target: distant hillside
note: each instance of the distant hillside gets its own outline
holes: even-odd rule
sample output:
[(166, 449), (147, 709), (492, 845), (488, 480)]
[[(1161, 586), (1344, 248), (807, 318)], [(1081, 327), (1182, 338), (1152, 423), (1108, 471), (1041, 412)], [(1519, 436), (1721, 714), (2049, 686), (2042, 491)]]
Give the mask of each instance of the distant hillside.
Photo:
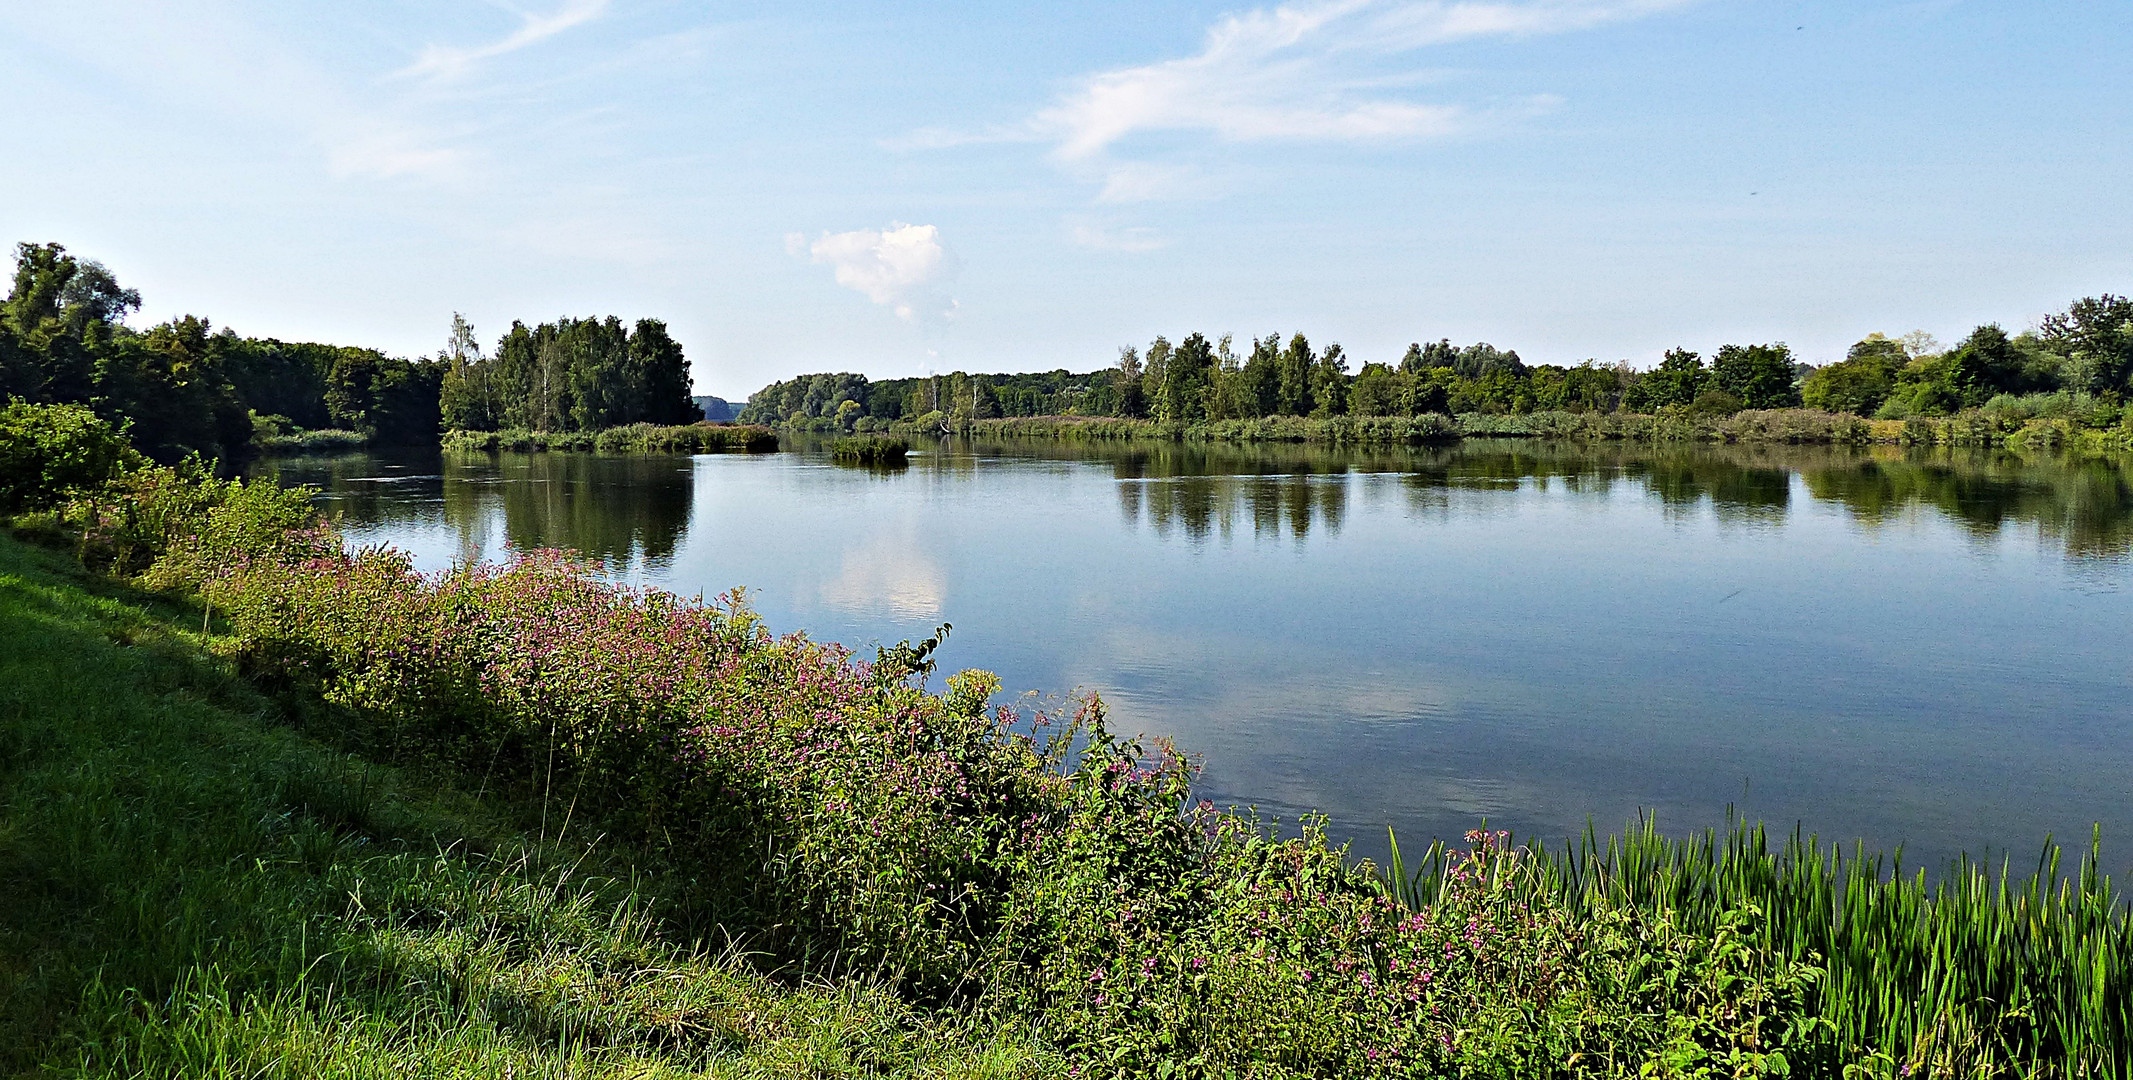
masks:
[(747, 402), (736, 404), (714, 396), (695, 396), (692, 401), (703, 411), (705, 420), (716, 422), (733, 421)]

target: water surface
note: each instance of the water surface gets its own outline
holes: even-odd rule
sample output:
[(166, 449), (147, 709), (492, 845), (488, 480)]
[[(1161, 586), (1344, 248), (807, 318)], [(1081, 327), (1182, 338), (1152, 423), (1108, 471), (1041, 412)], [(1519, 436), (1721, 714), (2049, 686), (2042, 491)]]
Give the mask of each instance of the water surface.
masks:
[(1907, 865), (1937, 864), (1959, 850), (2031, 859), (2047, 833), (2082, 843), (2100, 821), (2114, 867), (2133, 832), (2133, 475), (2119, 462), (1792, 448), (1643, 448), (1472, 441), (1446, 450), (953, 444), (893, 471), (837, 466), (816, 445), (777, 455), (350, 457), (269, 463), (284, 481), (318, 484), (353, 541), (397, 544), (429, 569), (533, 546), (568, 546), (612, 560), (618, 575), (694, 595), (743, 586), (770, 626), (865, 648), (955, 624), (943, 664), (995, 670), (1012, 691), (1101, 693), (1119, 729), (1169, 735), (1204, 761), (1203, 794), (1287, 818), (1318, 809), (1365, 852), (1381, 849), (1387, 823), (1406, 837), (1454, 836), (1480, 822), (1553, 838), (1651, 813), (1675, 831), (1721, 822), (1729, 805), (1777, 824), (1908, 851)]

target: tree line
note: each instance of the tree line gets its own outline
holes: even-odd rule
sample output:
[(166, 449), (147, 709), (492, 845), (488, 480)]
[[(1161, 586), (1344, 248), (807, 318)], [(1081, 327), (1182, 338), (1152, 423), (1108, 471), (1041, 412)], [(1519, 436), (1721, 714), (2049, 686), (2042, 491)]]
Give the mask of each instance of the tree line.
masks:
[(42, 404), (83, 403), (110, 421), (127, 423), (133, 443), (155, 460), (173, 461), (195, 453), (224, 460), (245, 456), (260, 428), (346, 429), (385, 443), (436, 439), (441, 364), (393, 358), (371, 349), (243, 337), (191, 314), (138, 331), (123, 321), (143, 303), (137, 290), (122, 287), (105, 265), (68, 254), (61, 244), (17, 244), (12, 287), (0, 310), (0, 399)]
[(645, 318), (626, 329), (618, 317), (563, 319), (529, 328), (516, 320), (499, 341), (492, 357), (483, 354), (471, 326), (456, 313), (445, 354), (441, 394), (442, 421), (447, 429), (467, 431), (524, 430), (546, 432), (596, 431), (637, 423), (680, 425), (704, 419), (704, 412), (691, 395), (690, 369), (680, 344), (669, 335), (663, 321)]
[[(1980, 326), (1951, 349), (1920, 333), (1897, 339), (1874, 333), (1851, 348), (1845, 359), (1820, 367), (1802, 362), (1785, 343), (1721, 345), (1709, 356), (1677, 347), (1650, 371), (1618, 364), (1533, 365), (1486, 342), (1457, 347), (1448, 340), (1411, 344), (1397, 363), (1368, 362), (1355, 370), (1340, 344), (1316, 349), (1303, 333), (1251, 339), (1240, 351), (1232, 338), (1193, 333), (1174, 344), (1160, 335), (1144, 349), (1128, 345), (1109, 368), (1077, 374), (1064, 369), (1032, 374), (968, 373), (875, 381), (851, 372), (808, 375), (771, 384), (752, 397), (740, 416), (745, 422), (853, 427), (860, 420), (974, 419), (1048, 415), (1114, 416), (1181, 423), (1268, 417), (1373, 417), (1550, 411), (1655, 413), (1673, 410), (1712, 414), (1799, 406), (1883, 418), (1942, 415), (1999, 403), (2116, 415), (2133, 392), (2133, 300), (2107, 295), (2078, 301), (2032, 330), (2011, 336), (1997, 325)], [(2056, 403), (2037, 403), (2039, 395), (2056, 395)]]
[(490, 355), (482, 351), (471, 325), (455, 314), (447, 345), (436, 357), (398, 358), (367, 348), (242, 336), (191, 314), (138, 331), (124, 321), (143, 304), (138, 290), (123, 287), (103, 263), (69, 254), (60, 244), (21, 243), (16, 246), (12, 286), (0, 310), (0, 403), (84, 404), (114, 423), (125, 423), (132, 442), (153, 459), (169, 462), (194, 454), (228, 461), (246, 457), (265, 441), (292, 432), (340, 430), (383, 445), (435, 445), (444, 429), (584, 431), (640, 422), (691, 423), (704, 415), (690, 396), (690, 369), (681, 347), (658, 320), (642, 319), (626, 330), (618, 318), (563, 319), (530, 327), (515, 321)]

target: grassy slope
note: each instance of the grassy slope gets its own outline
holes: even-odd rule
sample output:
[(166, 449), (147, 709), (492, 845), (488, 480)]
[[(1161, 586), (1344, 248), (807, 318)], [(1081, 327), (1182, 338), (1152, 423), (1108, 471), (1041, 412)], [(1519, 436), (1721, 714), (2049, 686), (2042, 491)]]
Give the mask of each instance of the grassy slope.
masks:
[(0, 1074), (327, 1076), (447, 1075), (1028, 1076), (1057, 1073), (1056, 1064), (1015, 1034), (945, 1028), (865, 984), (783, 986), (755, 972), (739, 953), (707, 954), (666, 937), (656, 895), (630, 885), (626, 858), (534, 838), (529, 824), (448, 788), (336, 753), (284, 727), (276, 706), (230, 676), (203, 646), (199, 613), (79, 576), (66, 559), (0, 536), (0, 938)]

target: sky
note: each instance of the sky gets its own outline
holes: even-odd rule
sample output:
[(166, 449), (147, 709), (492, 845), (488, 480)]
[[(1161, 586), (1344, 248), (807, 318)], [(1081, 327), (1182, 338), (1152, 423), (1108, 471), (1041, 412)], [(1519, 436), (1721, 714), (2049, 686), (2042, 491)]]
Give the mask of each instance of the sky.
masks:
[(64, 3), (0, 0), (0, 101), (10, 137), (0, 160), (0, 241), (55, 241), (105, 264), (146, 298), (136, 326), (191, 312), (246, 334), (435, 354), (459, 311), (492, 343), (512, 322), (607, 314), (664, 319), (689, 353), (699, 392), (739, 399), (773, 380), (825, 369), (888, 377), (948, 371), (1094, 370), (1156, 335), (1303, 333), (1363, 361), (1395, 361), (1413, 340), (1489, 341), (1534, 363), (1655, 362), (1667, 348), (1785, 340), (1807, 361), (1830, 362), (1866, 333), (1926, 330), (1950, 341), (1985, 321), (2020, 330), (2079, 296), (2133, 292), (2133, 26), (2124, 0), (2020, 4), (1971, 0), (1329, 0), (1257, 7), (1153, 0), (1042, 5), (624, 0)]

